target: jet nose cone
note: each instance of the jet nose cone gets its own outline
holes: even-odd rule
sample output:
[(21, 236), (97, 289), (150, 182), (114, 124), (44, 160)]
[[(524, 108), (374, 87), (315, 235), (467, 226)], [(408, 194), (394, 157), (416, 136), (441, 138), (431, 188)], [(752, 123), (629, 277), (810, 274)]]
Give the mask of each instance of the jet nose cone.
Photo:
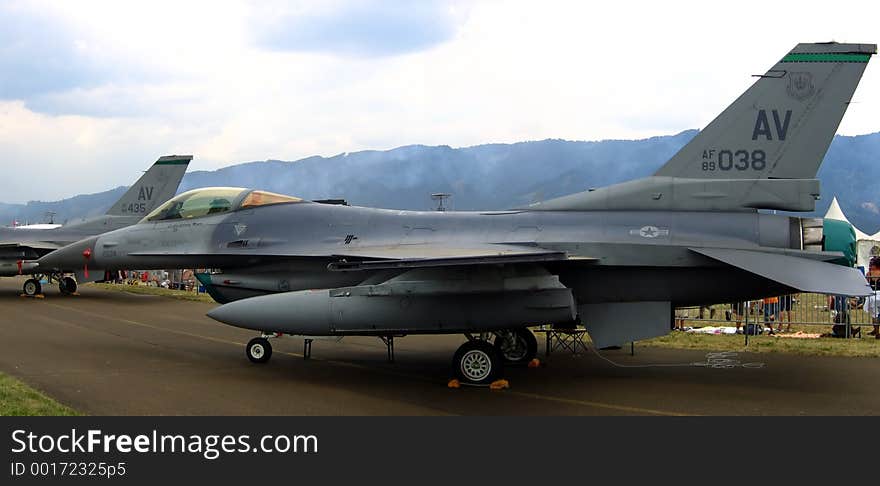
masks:
[(219, 306), (208, 312), (207, 316), (213, 319), (226, 324), (239, 327), (250, 328), (255, 328), (251, 325), (255, 320), (254, 318), (260, 310), (252, 308), (252, 304), (248, 300), (250, 299), (244, 299)]
[(98, 238), (97, 236), (81, 240), (51, 252), (36, 261), (40, 269), (46, 270), (71, 271), (79, 270), (86, 266), (94, 266), (96, 256), (94, 252)]
[(279, 332), (291, 334), (318, 335), (327, 335), (330, 330), (330, 304), (328, 291), (302, 291), (273, 294), (247, 298), (228, 303), (211, 310), (207, 315), (211, 318), (229, 325), (265, 332)]

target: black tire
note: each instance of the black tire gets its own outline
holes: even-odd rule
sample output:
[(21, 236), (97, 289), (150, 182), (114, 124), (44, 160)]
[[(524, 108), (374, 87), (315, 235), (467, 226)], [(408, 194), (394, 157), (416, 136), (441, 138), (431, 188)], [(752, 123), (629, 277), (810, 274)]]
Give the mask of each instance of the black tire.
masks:
[(456, 352), (453, 359), (453, 373), (461, 382), (478, 385), (487, 385), (498, 379), (503, 371), (503, 359), (493, 345), (485, 341), (479, 340), (465, 342)]
[(272, 349), (271, 345), (267, 339), (261, 337), (250, 339), (246, 347), (246, 355), (251, 362), (260, 364), (268, 362), (272, 354)]
[(506, 330), (496, 333), (496, 337), (494, 345), (506, 364), (519, 365), (528, 363), (536, 357), (537, 353), (537, 340), (532, 331), (527, 328), (517, 328), (510, 330)]
[(63, 288), (62, 293), (69, 295), (70, 294), (74, 294), (77, 290), (78, 286), (76, 280), (68, 276), (69, 277), (64, 277), (60, 280), (59, 284), (59, 288)]
[(25, 281), (23, 287), (23, 291), (25, 295), (32, 296), (38, 295), (42, 293), (41, 285), (39, 281), (33, 278)]

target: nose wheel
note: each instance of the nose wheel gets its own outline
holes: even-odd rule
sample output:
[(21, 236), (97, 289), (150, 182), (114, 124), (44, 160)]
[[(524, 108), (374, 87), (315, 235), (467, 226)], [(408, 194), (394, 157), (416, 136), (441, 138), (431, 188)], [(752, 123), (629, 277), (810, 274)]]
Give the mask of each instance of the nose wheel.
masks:
[(32, 278), (25, 281), (23, 285), (23, 293), (28, 296), (31, 297), (41, 294), (42, 290), (41, 285), (39, 281), (33, 278)]
[(258, 337), (250, 340), (246, 347), (246, 355), (251, 362), (260, 364), (268, 362), (272, 354), (272, 349), (271, 345), (267, 339), (262, 337)]

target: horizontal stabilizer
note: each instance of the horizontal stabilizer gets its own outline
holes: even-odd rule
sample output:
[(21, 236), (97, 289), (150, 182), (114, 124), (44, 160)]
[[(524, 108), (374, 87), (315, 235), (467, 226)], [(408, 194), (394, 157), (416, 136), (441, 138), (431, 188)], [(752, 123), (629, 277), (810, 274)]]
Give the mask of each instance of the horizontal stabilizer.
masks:
[(758, 251), (716, 248), (690, 248), (695, 252), (804, 292), (858, 296), (869, 295), (872, 291), (862, 273), (856, 269), (814, 260)]

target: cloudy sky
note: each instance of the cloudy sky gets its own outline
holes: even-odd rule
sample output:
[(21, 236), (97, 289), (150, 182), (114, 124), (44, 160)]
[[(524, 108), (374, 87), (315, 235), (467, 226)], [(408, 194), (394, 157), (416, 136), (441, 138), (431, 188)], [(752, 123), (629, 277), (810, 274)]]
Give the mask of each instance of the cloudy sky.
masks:
[[(213, 169), (244, 161), (299, 158), (367, 149), (387, 149), (409, 144), (462, 146), (552, 138), (579, 140), (644, 137), (703, 127), (751, 83), (750, 74), (762, 73), (799, 41), (880, 42), (880, 3), (839, 1), (636, 2), (419, 0), (221, 1), (0, 1), (0, 202), (51, 200), (130, 184), (159, 154), (194, 154), (190, 170)], [(880, 66), (869, 66), (838, 133), (851, 135), (880, 131)]]

